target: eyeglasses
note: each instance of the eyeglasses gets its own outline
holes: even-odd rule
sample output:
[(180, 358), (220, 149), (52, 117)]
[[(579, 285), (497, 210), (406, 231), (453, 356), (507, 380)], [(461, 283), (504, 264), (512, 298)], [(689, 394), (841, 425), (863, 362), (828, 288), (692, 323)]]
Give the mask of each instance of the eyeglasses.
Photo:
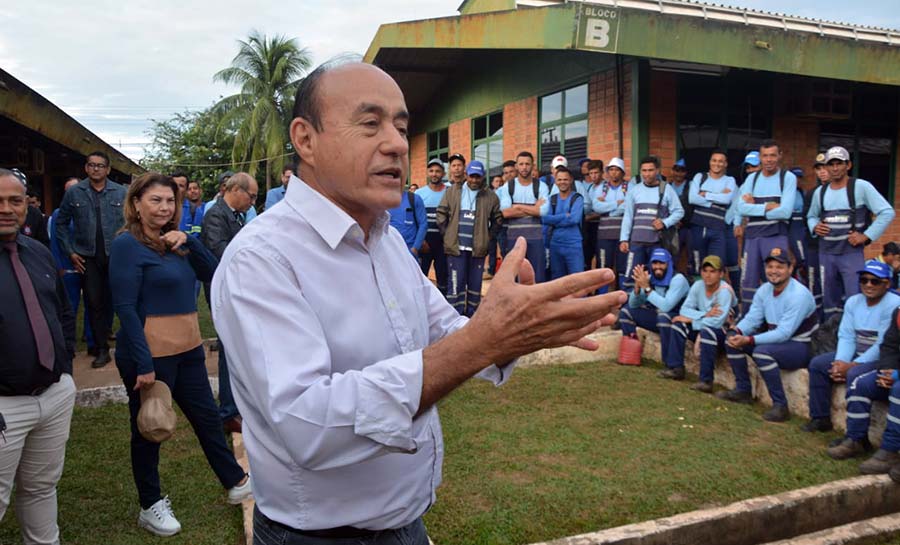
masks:
[(107, 168), (109, 167), (105, 164), (99, 163), (87, 163), (86, 165), (88, 169), (102, 170)]
[(858, 282), (862, 285), (868, 284), (876, 286), (883, 283), (887, 280), (883, 279), (874, 277), (861, 277)]
[(239, 188), (243, 191), (251, 198), (251, 200), (255, 202), (257, 200), (258, 194), (256, 193), (250, 193), (249, 190), (243, 188)]

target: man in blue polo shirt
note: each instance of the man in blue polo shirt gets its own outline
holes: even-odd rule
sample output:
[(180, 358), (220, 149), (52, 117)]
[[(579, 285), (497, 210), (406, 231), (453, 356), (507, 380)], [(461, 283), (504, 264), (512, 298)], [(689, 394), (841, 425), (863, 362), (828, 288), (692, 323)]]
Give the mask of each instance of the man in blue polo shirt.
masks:
[(711, 153), (709, 161), (709, 171), (695, 175), (689, 189), (689, 201), (693, 207), (690, 230), (691, 234), (692, 260), (694, 267), (699, 267), (703, 258), (710, 255), (716, 255), (722, 262), (726, 262), (726, 231), (731, 228), (725, 223), (729, 208), (737, 192), (736, 181), (730, 176), (726, 175), (727, 164), (727, 156), (724, 151), (716, 149)]
[(428, 224), (427, 216), (424, 202), (416, 193), (405, 192), (398, 206), (389, 210), (391, 226), (398, 230), (406, 243), (412, 255), (418, 260), (419, 253), (425, 240)]
[(289, 184), (292, 176), (294, 176), (294, 170), (292, 166), (285, 166), (282, 172), (281, 179), (282, 185), (278, 187), (269, 190), (266, 195), (265, 210), (268, 210), (283, 199)]
[(755, 294), (764, 276), (763, 262), (774, 248), (785, 249), (789, 247), (788, 228), (796, 197), (797, 180), (794, 174), (779, 167), (782, 156), (778, 143), (773, 140), (764, 140), (759, 147), (761, 169), (748, 177), (741, 188), (738, 203), (738, 213), (748, 220), (744, 232), (743, 255), (743, 275), (741, 285), (742, 310), (746, 314)]
[(555, 172), (555, 180), (558, 193), (550, 196), (550, 213), (543, 217), (543, 224), (547, 226), (550, 255), (551, 278), (556, 279), (566, 275), (583, 271), (585, 266), (583, 256), (581, 225), (584, 208), (582, 195), (573, 190), (573, 181), (571, 172), (565, 167), (558, 167)]
[[(869, 181), (850, 177), (849, 172), (852, 167), (849, 154), (845, 148), (838, 146), (828, 149), (824, 158), (830, 177), (828, 183), (816, 189), (811, 198), (808, 216), (808, 225), (813, 237), (819, 237), (819, 265), (822, 269), (824, 310), (825, 320), (842, 310), (842, 299), (858, 293), (859, 287), (855, 273), (864, 266), (864, 247), (879, 238), (889, 226), (895, 215), (895, 210)], [(868, 226), (870, 214), (875, 214), (875, 220)]]
[(818, 326), (814, 300), (808, 289), (792, 277), (793, 265), (786, 248), (774, 247), (765, 259), (765, 271), (768, 282), (755, 291), (752, 303), (740, 322), (727, 333), (726, 352), (735, 377), (736, 389), (717, 393), (717, 397), (729, 401), (741, 403), (752, 403), (752, 391), (746, 356), (751, 355), (766, 384), (773, 405), (762, 417), (769, 422), (783, 422), (790, 417), (779, 369), (796, 369), (805, 368), (809, 362), (811, 336)]
[(518, 237), (525, 237), (527, 244), (526, 257), (534, 269), (536, 283), (544, 282), (546, 274), (546, 261), (541, 218), (549, 212), (549, 192), (547, 186), (533, 176), (534, 157), (529, 151), (523, 151), (518, 154), (516, 161), (517, 177), (509, 182), (497, 192), (504, 221), (507, 226), (507, 252), (511, 249)]
[(814, 357), (809, 365), (809, 405), (810, 421), (800, 429), (809, 432), (821, 431), (826, 432), (832, 430), (831, 413), (832, 383), (847, 383), (847, 433), (844, 441), (828, 450), (829, 456), (836, 459), (844, 459), (865, 453), (867, 442), (869, 418), (868, 407), (859, 403), (860, 398), (855, 395), (857, 377), (874, 370), (880, 355), (880, 345), (890, 324), (891, 313), (900, 305), (900, 296), (890, 292), (890, 271), (888, 266), (875, 260), (869, 260), (858, 273), (861, 293), (847, 299), (839, 328), (837, 350)]
[(436, 210), (442, 199), (447, 187), (444, 180), (444, 166), (440, 158), (433, 158), (427, 162), (427, 185), (419, 189), (414, 193), (422, 199), (425, 207), (428, 225), (424, 243), (420, 255), (422, 272), (427, 276), (433, 263), (435, 271), (435, 277), (438, 289), (445, 295), (447, 291), (447, 263), (443, 245), (443, 237), (436, 223)]

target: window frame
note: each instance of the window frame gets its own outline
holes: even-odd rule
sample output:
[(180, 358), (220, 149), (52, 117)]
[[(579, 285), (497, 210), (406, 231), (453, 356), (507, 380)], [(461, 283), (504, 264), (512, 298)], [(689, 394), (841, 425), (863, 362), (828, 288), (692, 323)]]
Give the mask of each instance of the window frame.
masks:
[[(504, 125), (503, 110), (499, 109), (480, 116), (471, 118), (470, 123), (470, 140), (471, 144), (470, 151), (470, 156), (474, 161), (475, 157), (475, 148), (480, 145), (487, 145), (487, 163), (484, 165), (486, 170), (486, 175), (490, 178), (490, 144), (496, 142), (503, 142), (504, 135), (503, 131)], [(492, 136), (489, 134), (484, 138), (475, 140), (475, 125), (476, 121), (485, 117), (486, 127), (486, 132), (490, 133), (490, 117), (499, 114), (501, 117), (501, 134)], [(498, 164), (502, 166), (504, 161), (502, 147), (501, 149), (501, 157)]]
[[(565, 133), (565, 126), (571, 124), (582, 121), (586, 121), (587, 129), (586, 133), (589, 138), (590, 124), (589, 118), (590, 110), (590, 84), (588, 80), (584, 80), (538, 97), (538, 107), (537, 118), (538, 122), (537, 133), (537, 164), (535, 166), (540, 173), (541, 169), (540, 159), (542, 156), (542, 134), (545, 129), (559, 127), (560, 135), (559, 139), (560, 145), (560, 149), (559, 154), (566, 156), (565, 145), (566, 138)], [(567, 97), (566, 92), (584, 85), (586, 88), (586, 104), (584, 113), (566, 117), (566, 107)], [(560, 107), (560, 118), (549, 122), (542, 122), (543, 107), (542, 105), (545, 98), (557, 94), (561, 94)]]

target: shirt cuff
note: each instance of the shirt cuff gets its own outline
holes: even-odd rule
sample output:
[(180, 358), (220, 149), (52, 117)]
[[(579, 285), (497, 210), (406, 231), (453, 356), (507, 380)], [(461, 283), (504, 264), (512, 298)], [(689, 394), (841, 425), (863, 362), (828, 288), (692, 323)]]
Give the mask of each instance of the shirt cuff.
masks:
[(499, 387), (508, 381), (518, 361), (518, 358), (508, 363), (501, 365), (492, 364), (475, 375), (477, 377), (490, 382)]
[(365, 369), (357, 383), (357, 406), (354, 424), (354, 431), (357, 435), (366, 437), (376, 442), (399, 451), (413, 453), (417, 451), (417, 445), (413, 438), (413, 418), (418, 411), (423, 383), (423, 369), (422, 350), (417, 350), (380, 362)]

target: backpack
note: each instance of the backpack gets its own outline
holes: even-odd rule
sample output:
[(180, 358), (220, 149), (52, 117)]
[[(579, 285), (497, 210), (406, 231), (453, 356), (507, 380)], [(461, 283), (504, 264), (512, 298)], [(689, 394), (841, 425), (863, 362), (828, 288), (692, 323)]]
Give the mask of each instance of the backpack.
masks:
[[(532, 181), (532, 187), (535, 200), (536, 202), (539, 198), (539, 184), (541, 183), (539, 179), (533, 178)], [(508, 192), (511, 200), (515, 199), (514, 198), (515, 190), (515, 185), (516, 179), (512, 179), (507, 184), (508, 188)]]
[[(691, 224), (694, 206), (689, 201), (691, 186), (693, 179), (687, 181), (687, 184), (679, 198), (684, 211), (684, 216), (681, 221), (683, 226), (687, 226)], [(708, 172), (704, 172), (701, 176), (698, 189), (702, 188), (702, 184), (708, 179)]]
[(408, 204), (413, 213), (414, 224), (417, 232), (419, 227), (419, 223), (417, 218), (416, 211), (414, 196), (413, 192), (407, 192)]
[[(668, 251), (674, 259), (679, 255), (680, 245), (677, 227), (673, 226), (664, 229), (659, 232), (659, 242), (660, 246)], [(665, 181), (659, 181), (659, 198), (657, 212), (662, 203), (664, 199), (666, 186), (669, 183)], [(657, 214), (657, 219), (660, 219)]]
[[(855, 183), (856, 179), (853, 177), (848, 177), (848, 184), (846, 188), (850, 209), (854, 212), (854, 216), (851, 220), (851, 233), (856, 231), (855, 223), (856, 221), (855, 214), (856, 210), (855, 193)], [(830, 186), (830, 181), (821, 185), (819, 192), (820, 196), (819, 200), (820, 208), (820, 213), (824, 213), (824, 201), (826, 189)], [(866, 228), (870, 223), (870, 214), (866, 214)]]

